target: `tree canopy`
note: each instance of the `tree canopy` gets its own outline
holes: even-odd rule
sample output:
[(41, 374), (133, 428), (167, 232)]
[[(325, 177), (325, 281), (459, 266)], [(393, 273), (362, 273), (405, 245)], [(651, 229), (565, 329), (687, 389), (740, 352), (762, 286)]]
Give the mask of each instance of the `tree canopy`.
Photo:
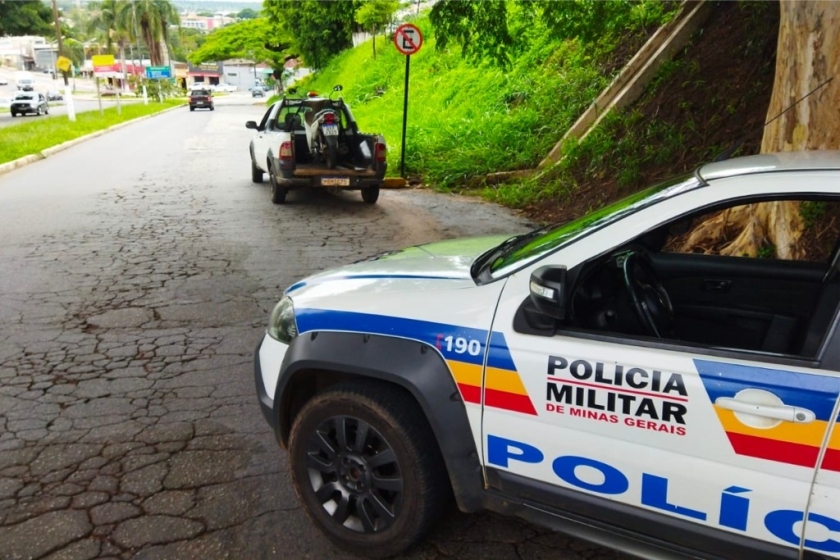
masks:
[(343, 50), (352, 46), (352, 35), (355, 24), (354, 16), (361, 3), (357, 0), (332, 1), (328, 0), (265, 0), (263, 10), (270, 20), (275, 37), (290, 37), (292, 42), (292, 49), (302, 57), (307, 65), (314, 68), (321, 68), (334, 56)]
[(236, 17), (241, 20), (255, 19), (261, 16), (260, 15), (259, 12), (254, 10), (250, 8), (244, 8), (236, 14)]
[(659, 20), (664, 12), (674, 9), (674, 4), (669, 5), (658, 0), (577, 0), (560, 2), (551, 0), (439, 0), (430, 11), (430, 19), (434, 27), (437, 49), (444, 49), (452, 42), (459, 44), (465, 57), (476, 59), (487, 59), (504, 66), (508, 63), (512, 52), (517, 48), (517, 38), (527, 35), (530, 21), (539, 20), (555, 38), (562, 39), (578, 38), (583, 41), (592, 41), (608, 33), (616, 31), (615, 24), (629, 22), (640, 25)]
[(217, 29), (208, 34), (205, 41), (199, 48), (188, 55), (188, 60), (194, 64), (198, 64), (209, 61), (221, 61), (229, 59), (240, 58), (271, 64), (275, 70), (282, 69), (286, 57), (290, 56), (289, 41), (273, 43), (273, 29), (267, 18), (257, 18), (236, 23)]
[(50, 35), (53, 31), (52, 22), (53, 18), (51, 8), (39, 0), (0, 0), (0, 36), (9, 35)]
[[(364, 0), (356, 13), (355, 18), (358, 23), (375, 37), (379, 30), (383, 28), (390, 23), (399, 6), (398, 0)], [(373, 57), (376, 58), (376, 40), (372, 41), (373, 51)]]

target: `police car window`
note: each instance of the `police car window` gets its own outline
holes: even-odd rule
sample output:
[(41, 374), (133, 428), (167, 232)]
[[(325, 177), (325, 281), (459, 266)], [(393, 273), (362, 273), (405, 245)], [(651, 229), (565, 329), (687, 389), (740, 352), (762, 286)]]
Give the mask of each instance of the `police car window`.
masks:
[[(690, 218), (673, 225), (661, 251), (672, 253), (692, 253), (749, 258), (789, 260), (825, 263), (831, 258), (840, 234), (840, 202), (833, 200), (792, 200), (773, 205), (740, 205)], [(769, 218), (788, 225), (794, 236), (799, 231), (798, 240), (787, 250), (782, 250), (773, 242), (774, 234), (767, 231), (763, 225)]]
[(598, 230), (645, 208), (698, 187), (702, 183), (693, 175), (687, 175), (646, 189), (606, 207), (569, 222), (547, 227), (522, 237), (521, 243), (515, 241), (499, 251), (488, 260), (489, 270), (493, 277), (498, 277), (511, 272), (548, 253), (558, 249), (574, 239)]
[[(773, 201), (788, 205), (774, 208), (740, 204), (665, 225), (568, 271), (571, 284), (563, 321), (549, 328), (598, 332), (631, 339), (652, 337), (669, 343), (815, 359), (840, 307), (840, 241), (840, 198), (825, 197), (815, 200)], [(771, 214), (778, 219), (784, 209), (795, 211), (785, 222), (801, 233), (789, 259), (778, 258), (771, 234), (760, 227), (762, 218)], [(742, 243), (746, 223), (753, 227), (755, 254), (732, 252), (733, 242)], [(537, 332), (547, 324), (528, 320), (527, 300), (516, 328), (520, 332)]]

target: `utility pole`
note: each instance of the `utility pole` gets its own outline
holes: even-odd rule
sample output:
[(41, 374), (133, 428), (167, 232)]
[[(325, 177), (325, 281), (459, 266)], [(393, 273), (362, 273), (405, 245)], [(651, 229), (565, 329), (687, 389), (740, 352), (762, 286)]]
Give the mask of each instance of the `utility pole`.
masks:
[[(58, 52), (59, 56), (63, 56), (64, 54), (63, 44), (59, 20), (58, 11), (56, 0), (52, 0), (52, 8), (56, 33), (58, 48)], [(68, 75), (67, 72), (63, 71), (62, 72), (65, 87), (69, 85)]]

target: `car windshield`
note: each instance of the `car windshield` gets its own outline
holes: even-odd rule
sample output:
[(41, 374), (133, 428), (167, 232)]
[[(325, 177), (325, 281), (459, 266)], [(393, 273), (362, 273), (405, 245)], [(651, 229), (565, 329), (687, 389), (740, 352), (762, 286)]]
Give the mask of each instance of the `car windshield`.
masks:
[(648, 188), (622, 200), (572, 221), (545, 227), (510, 239), (481, 256), (475, 264), (480, 265), (473, 276), (487, 281), (510, 273), (546, 254), (554, 251), (576, 239), (589, 234), (645, 208), (697, 187), (703, 183), (694, 175), (686, 175)]
[(34, 95), (30, 94), (20, 94), (16, 95), (15, 99), (24, 100), (29, 100), (34, 99)]
[(205, 96), (209, 95), (209, 92), (206, 90), (194, 90), (193, 92), (193, 96)]

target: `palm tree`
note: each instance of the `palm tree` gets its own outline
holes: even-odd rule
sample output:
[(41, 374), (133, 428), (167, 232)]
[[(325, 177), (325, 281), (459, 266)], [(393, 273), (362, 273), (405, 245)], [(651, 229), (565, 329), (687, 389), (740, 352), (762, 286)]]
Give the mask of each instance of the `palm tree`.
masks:
[(105, 44), (108, 51), (112, 51), (114, 43), (118, 48), (118, 54), (121, 64), (124, 85), (126, 83), (125, 66), (125, 47), (130, 38), (130, 33), (122, 24), (118, 16), (120, 5), (126, 0), (102, 0), (95, 2), (91, 2), (88, 7), (90, 18), (87, 24), (87, 32), (96, 38), (101, 44)]
[(164, 46), (169, 42), (169, 26), (180, 24), (180, 19), (176, 10), (169, 0), (116, 0), (117, 4), (118, 20), (122, 28), (127, 30), (131, 39), (135, 41), (139, 34), (145, 44), (149, 52), (151, 62), (153, 66), (161, 66), (164, 62), (163, 58)]

